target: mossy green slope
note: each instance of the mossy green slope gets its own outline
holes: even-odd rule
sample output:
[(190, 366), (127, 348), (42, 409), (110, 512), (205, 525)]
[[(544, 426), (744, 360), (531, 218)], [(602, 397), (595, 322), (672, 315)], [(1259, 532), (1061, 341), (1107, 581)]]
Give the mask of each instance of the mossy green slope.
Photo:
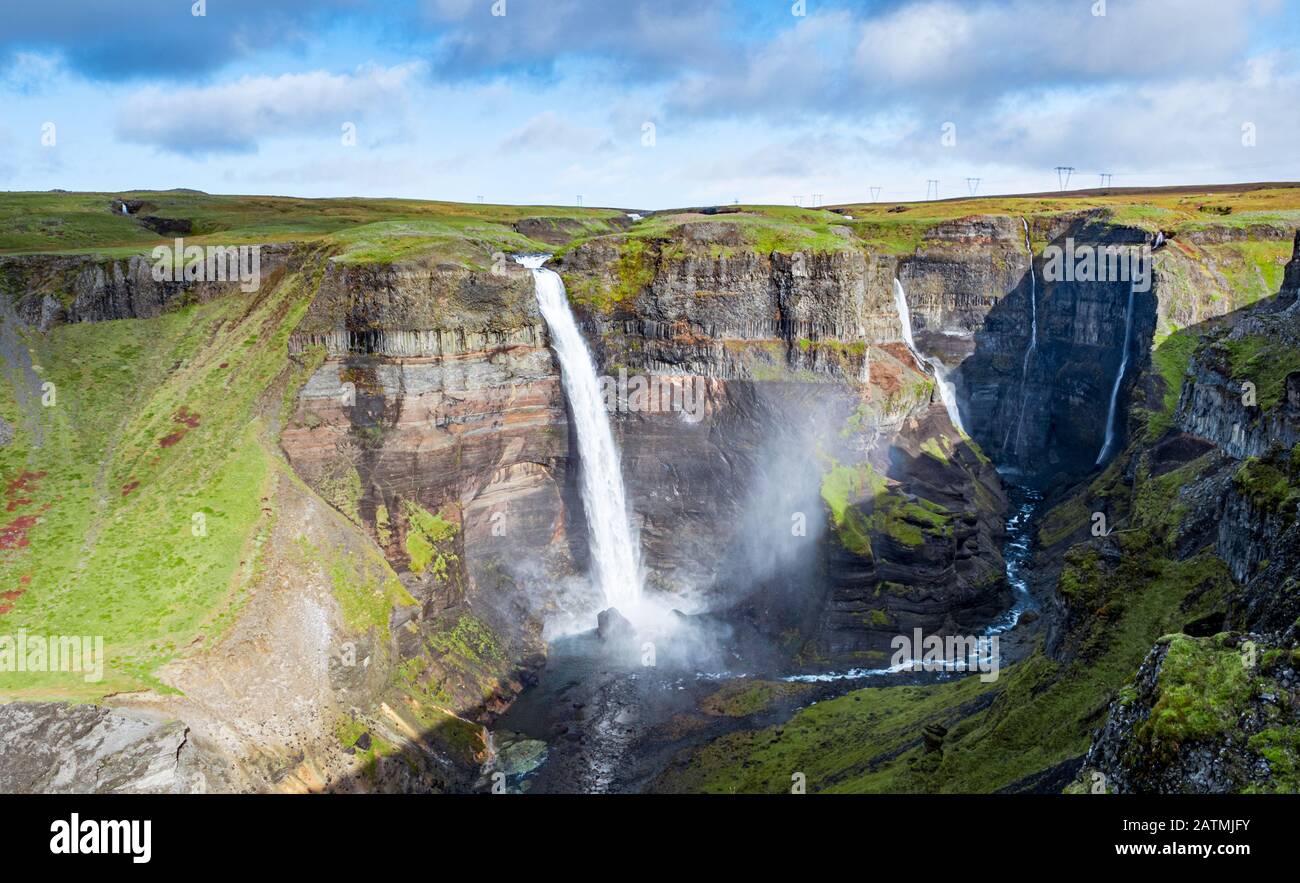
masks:
[(280, 404), (303, 375), (287, 355), (287, 339), (308, 305), (316, 281), (304, 270), (270, 281), (259, 294), (226, 296), (205, 304), (185, 306), (154, 319), (68, 325), (27, 339), (41, 378), (54, 386), (52, 404), (33, 410), (44, 437), (38, 448), (9, 388), (0, 410), (19, 430), (14, 442), (0, 450), (0, 466), (8, 478), (30, 476), (9, 499), (9, 519), (31, 517), (20, 539), (0, 554), (0, 584), (20, 590), (0, 619), (6, 633), (103, 635), (109, 663), (103, 681), (89, 684), (77, 673), (0, 675), (0, 693), (8, 697), (95, 697), (114, 692), (163, 687), (154, 676), (155, 669), (180, 652), (217, 636), (257, 572), (259, 550), (275, 516), (270, 487), (280, 454), (274, 449)]

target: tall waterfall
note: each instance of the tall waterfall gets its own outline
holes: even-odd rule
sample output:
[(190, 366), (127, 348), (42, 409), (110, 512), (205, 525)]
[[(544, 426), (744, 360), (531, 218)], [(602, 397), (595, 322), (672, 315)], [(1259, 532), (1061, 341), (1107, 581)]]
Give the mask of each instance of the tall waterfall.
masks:
[(563, 281), (558, 274), (542, 266), (550, 255), (533, 255), (516, 258), (519, 263), (533, 272), (537, 300), (561, 366), (563, 387), (572, 414), (581, 462), (581, 491), (588, 531), (594, 581), (604, 595), (605, 603), (634, 621), (641, 602), (642, 583), (638, 552), (627, 515), (626, 500), (620, 462), (593, 361), (569, 307)]
[[(1031, 308), (1031, 337), (1022, 362), (1021, 397), (1019, 412), (1016, 424), (1016, 450), (1017, 456), (1020, 451), (1027, 397), (1027, 382), (1029, 366), (1037, 347), (1036, 281), (1033, 263), (1034, 258), (1030, 234), (1026, 218), (1021, 217), (1029, 260), (1029, 274), (1031, 282), (1030, 302)], [(1008, 424), (1008, 430), (1002, 446), (1004, 452), (1010, 436), (1011, 428)]]
[(902, 328), (904, 342), (918, 364), (923, 367), (927, 367), (933, 373), (942, 403), (954, 427), (962, 434), (966, 434), (959, 412), (955, 386), (949, 378), (949, 371), (940, 360), (927, 358), (918, 351), (914, 339), (909, 308), (906, 300), (905, 291), (900, 281), (896, 277), (893, 281), (894, 300)]
[(1111, 452), (1115, 441), (1115, 424), (1118, 399), (1129, 358), (1130, 340), (1132, 330), (1134, 306), (1134, 282), (1130, 282), (1130, 287), (1127, 304), (1125, 329), (1121, 362), (1115, 378), (1109, 405), (1104, 442), (1095, 464), (1100, 466)]

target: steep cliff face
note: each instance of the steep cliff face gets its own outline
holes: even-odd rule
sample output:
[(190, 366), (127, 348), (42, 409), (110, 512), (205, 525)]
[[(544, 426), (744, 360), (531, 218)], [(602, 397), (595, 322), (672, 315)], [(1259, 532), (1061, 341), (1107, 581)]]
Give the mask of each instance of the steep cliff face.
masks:
[[(769, 630), (800, 633), (810, 659), (881, 652), (899, 615), (932, 629), (954, 626), (953, 607), (992, 617), (1006, 598), (1000, 574), (1001, 492), (989, 462), (957, 443), (928, 377), (906, 351), (888, 283), (867, 283), (886, 271), (857, 252), (763, 255), (731, 245), (726, 226), (708, 223), (637, 252), (635, 269), (624, 252), (599, 239), (565, 253), (561, 266), (604, 375), (626, 385), (630, 377), (667, 383), (678, 404), (621, 407), (612, 415), (650, 584), (684, 610), (744, 609), (764, 597)], [(332, 266), (290, 344), (291, 353), (324, 350), (324, 361), (304, 387), (281, 443), (298, 473), (378, 541), (413, 592), (432, 607), (471, 610), (535, 659), (542, 622), (564, 623), (567, 610), (599, 604), (580, 589), (587, 553), (565, 405), (527, 273), (510, 263), (494, 273), (438, 268)], [(421, 511), (455, 526), (451, 566), (429, 568), (411, 549)], [(877, 480), (824, 488), (826, 473), (861, 468)], [(844, 526), (845, 512), (862, 510), (870, 527)]]
[(543, 658), (542, 623), (562, 619), (571, 598), (566, 579), (580, 572), (587, 555), (567, 462), (570, 440), (563, 396), (532, 292), (531, 274), (513, 265), (496, 273), (437, 266), (351, 266), (335, 264), (327, 270), (318, 294), (288, 345), (291, 352), (318, 353), (322, 360), (301, 391), (280, 442), (291, 464), (309, 485), (375, 541), (422, 607), (422, 619), (430, 623), (478, 623), (493, 637), (499, 665), (480, 671), (441, 670), (435, 663), (424, 674), (459, 712), (490, 720), (522, 687), (514, 672), (527, 672)]
[(1173, 424), (1155, 443), (1137, 442), (1129, 453), (1138, 489), (1131, 518), (1138, 527), (1154, 531), (1154, 555), (1191, 561), (1195, 556), (1229, 572), (1232, 580), (1207, 593), (1209, 578), (1204, 569), (1192, 596), (1200, 610), (1185, 601), (1182, 634), (1159, 641), (1133, 680), (1113, 703), (1084, 763), (1084, 778), (1099, 774), (1109, 791), (1189, 792), (1295, 790), (1300, 724), (1295, 715), (1300, 688), (1296, 673), (1296, 623), (1300, 617), (1295, 576), (1299, 553), (1300, 454), (1297, 445), (1297, 410), (1300, 363), (1296, 363), (1296, 268), (1300, 261), (1300, 240), (1279, 294), (1203, 326), (1186, 356)]
[[(156, 316), (116, 322), (61, 322), (42, 335), (8, 310), (2, 341), (8, 383), (0, 402), (12, 432), (1, 447), (10, 513), (2, 556), (7, 588), (0, 609), (7, 633), (99, 634), (106, 648), (101, 681), (63, 670), (2, 674), (6, 718), (19, 733), (43, 732), (51, 752), (71, 759), (53, 780), (24, 758), (30, 740), (16, 738), (0, 743), (0, 762), (12, 787), (120, 790), (443, 790), (464, 788), (487, 749), (483, 728), (450, 710), (489, 714), (496, 697), (517, 691), (516, 661), (525, 651), (484, 635), (474, 619), (423, 610), (367, 536), (309, 490), (284, 461), (277, 442), (293, 401), (323, 355), (319, 348), (291, 357), (287, 343), (317, 292), (325, 261), (310, 249), (297, 249), (258, 291), (171, 303)], [(23, 701), (50, 696), (105, 702), (113, 710), (68, 712), (57, 704)], [(4, 294), (22, 302), (23, 289)]]
[[(758, 605), (769, 628), (799, 631), (797, 658), (807, 664), (879, 662), (900, 627), (953, 632), (993, 618), (1008, 602), (1000, 552), (1002, 492), (990, 462), (962, 440), (947, 418), (930, 371), (907, 350), (893, 292), (895, 260), (853, 250), (762, 254), (742, 247), (742, 231), (727, 221), (699, 220), (682, 224), (664, 237), (630, 245), (597, 240), (562, 254), (562, 271), (580, 306), (604, 372), (643, 372), (681, 384), (708, 377), (707, 418), (695, 425), (678, 414), (620, 415), (615, 424), (622, 441), (631, 490), (657, 583), (684, 593), (698, 606)], [(825, 543), (791, 539), (791, 518), (829, 523)]]
[[(1252, 290), (1223, 278), (1242, 263), (1208, 251), (1218, 245), (1168, 245), (1155, 251), (1156, 302), (1136, 323), (1157, 331), (1155, 346), (1131, 353), (1131, 377), (1121, 395), (1122, 441), (1114, 457), (1085, 481), (1050, 489), (1036, 531), (1032, 589), (1043, 602), (1044, 646), (983, 687), (973, 679), (911, 691), (873, 687), (815, 705), (764, 728), (737, 732), (679, 755), (659, 783), (666, 789), (785, 792), (790, 769), (812, 769), (808, 787), (827, 791), (1087, 791), (1101, 782), (1111, 791), (1296, 790), (1296, 601), (1296, 509), (1300, 462), (1279, 442), (1254, 458), (1227, 444), (1233, 422), (1249, 421), (1289, 441), (1290, 305), (1297, 282), (1296, 260), (1282, 274), (1272, 239), (1261, 245), (1260, 276), (1285, 281), (1281, 295), (1258, 302)], [(1196, 434), (1188, 406), (1201, 364), (1215, 364), (1221, 398), (1245, 379), (1264, 391), (1262, 407), (1238, 412), (1225, 431)], [(1080, 340), (1079, 353), (1104, 352), (1105, 330), (1118, 324), (1117, 290), (1108, 308), (1087, 302), (1102, 294), (1062, 287), (1071, 308), (1052, 319)], [(1242, 353), (1234, 374), (1226, 340), (1265, 337)], [(1193, 314), (1221, 318), (1189, 327), (1179, 318)], [(1094, 398), (1079, 419), (1100, 422)], [(913, 311), (924, 314), (928, 305), (919, 297)], [(1040, 302), (1040, 320), (1055, 308)]]
[[(1128, 320), (1129, 282), (1120, 280), (1075, 280), (1054, 272), (1041, 256), (1044, 248), (1066, 249), (1071, 239), (1077, 249), (1130, 248), (1146, 241), (1143, 232), (1110, 225), (1097, 217), (1087, 215), (1040, 220), (1020, 232), (1023, 271), (1008, 295), (991, 304), (974, 336), (974, 349), (959, 373), (968, 392), (972, 434), (998, 463), (1023, 475), (1029, 483), (1053, 485), (1090, 472), (1104, 443), (1109, 397), (1126, 349), (1132, 355), (1123, 396), (1155, 328), (1155, 297), (1148, 293), (1134, 297), (1131, 328)], [(1037, 256), (1031, 268), (1025, 253), (1032, 243)]]

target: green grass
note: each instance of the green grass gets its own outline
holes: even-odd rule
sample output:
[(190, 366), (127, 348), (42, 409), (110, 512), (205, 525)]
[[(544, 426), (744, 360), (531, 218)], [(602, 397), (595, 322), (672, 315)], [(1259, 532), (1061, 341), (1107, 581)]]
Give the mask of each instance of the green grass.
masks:
[[(1205, 247), (1228, 281), (1234, 309), (1239, 309), (1278, 292), (1281, 286), (1285, 265), (1292, 255), (1293, 249), (1292, 238), (1270, 240), (1238, 241)], [(1300, 212), (1288, 222), (1292, 225), (1300, 224)]]
[(324, 552), (300, 537), (304, 554), (303, 566), (314, 560), (325, 560), (333, 595), (338, 602), (346, 627), (356, 633), (363, 633), (374, 627), (386, 641), (389, 635), (389, 617), (394, 607), (413, 605), (417, 603), (402, 585), (382, 555), (375, 549), (358, 556), (335, 549)]
[(1275, 337), (1257, 336), (1221, 340), (1217, 345), (1226, 351), (1231, 378), (1236, 381), (1249, 381), (1255, 384), (1257, 401), (1261, 409), (1270, 410), (1280, 402), (1285, 393), (1285, 378), (1290, 374), (1300, 370), (1300, 348), (1288, 345)]
[(1135, 731), (1137, 743), (1161, 762), (1171, 762), (1185, 743), (1214, 739), (1235, 726), (1243, 697), (1249, 698), (1255, 679), (1253, 673), (1244, 663), (1240, 651), (1219, 649), (1209, 640), (1197, 640), (1176, 634), (1170, 639), (1157, 682), (1158, 696), (1148, 717)]
[(955, 710), (995, 688), (972, 677), (930, 688), (906, 687), (864, 689), (804, 708), (782, 725), (727, 734), (687, 757), (682, 764), (671, 769), (658, 785), (663, 790), (714, 793), (789, 793), (794, 775), (802, 772), (809, 791), (872, 793), (891, 790), (892, 778), (886, 771), (892, 755), (906, 751), (919, 740), (921, 729), (926, 723), (951, 721)]
[(1171, 427), (1181, 392), (1183, 381), (1193, 355), (1200, 343), (1199, 335), (1193, 331), (1181, 330), (1168, 335), (1152, 349), (1152, 364), (1163, 386), (1158, 410), (1149, 413), (1145, 435), (1147, 441), (1155, 441)]
[[(0, 584), (26, 588), (0, 622), (6, 632), (104, 636), (109, 663), (104, 682), (79, 684), (75, 674), (0, 675), (0, 694), (11, 696), (93, 696), (145, 687), (161, 688), (153, 671), (186, 648), (214, 639), (229, 622), (229, 612), (256, 575), (260, 545), (274, 519), (273, 476), (283, 465), (260, 410), (265, 394), (290, 367), (285, 341), (308, 304), (306, 281), (294, 275), (264, 296), (235, 296), (177, 310), (155, 319), (69, 325), (30, 338), (31, 352), (43, 378), (55, 384), (58, 402), (35, 413), (45, 437), (38, 449), (26, 427), (0, 454), (0, 466), (7, 481), (25, 472), (46, 474), (12, 499), (28, 499), (6, 517), (37, 516), (26, 547), (6, 550), (0, 558)], [(11, 395), (3, 405), (6, 417), (21, 424)]]
[(1300, 502), (1300, 465), (1297, 461), (1297, 452), (1293, 451), (1288, 457), (1263, 460), (1252, 457), (1243, 462), (1233, 476), (1234, 485), (1259, 511), (1280, 516), (1289, 523), (1295, 520)]
[(458, 560), (448, 544), (457, 532), (457, 525), (445, 519), (441, 514), (431, 514), (411, 500), (405, 500), (402, 505), (409, 524), (405, 545), (412, 572), (419, 574), (429, 571), (440, 580), (448, 578), (449, 566)]
[[(1068, 578), (1077, 586), (1072, 603), (1096, 604), (1095, 622), (1077, 640), (1077, 654), (1070, 664), (1057, 663), (1037, 651), (1027, 660), (1003, 670), (997, 681), (986, 684), (973, 677), (927, 687), (872, 687), (803, 709), (783, 724), (730, 734), (682, 756), (660, 784), (664, 789), (727, 792), (787, 792), (792, 773), (804, 772), (809, 791), (860, 793), (895, 792), (989, 792), (1084, 753), (1108, 703), (1128, 681), (1157, 638), (1177, 629), (1203, 606), (1214, 602), (1231, 581), (1223, 562), (1208, 553), (1177, 563), (1152, 553), (1152, 538), (1139, 533), (1124, 536), (1125, 555), (1117, 572), (1102, 570), (1094, 553), (1067, 559)], [(950, 729), (942, 754), (927, 754), (919, 741), (922, 726), (939, 722)], [(1204, 590), (1191, 610), (1180, 610), (1181, 601), (1198, 588)]]
[(137, 218), (110, 211), (114, 198), (141, 199), (151, 206), (137, 214), (191, 221), (193, 229), (186, 242), (232, 244), (325, 240), (339, 243), (350, 262), (401, 260), (433, 257), (474, 266), (489, 266), (494, 251), (550, 249), (515, 232), (512, 225), (523, 218), (542, 217), (579, 220), (591, 235), (612, 231), (608, 221), (622, 214), (610, 209), (483, 205), (400, 199), (307, 199), (261, 196), (218, 196), (189, 191), (123, 193), (0, 193), (0, 253), (91, 253), (110, 258), (146, 253), (156, 244), (168, 244), (173, 240), (146, 229)]
[(780, 701), (798, 696), (812, 689), (809, 684), (745, 679), (726, 681), (718, 690), (700, 700), (699, 707), (706, 714), (730, 717), (745, 717), (770, 710)]

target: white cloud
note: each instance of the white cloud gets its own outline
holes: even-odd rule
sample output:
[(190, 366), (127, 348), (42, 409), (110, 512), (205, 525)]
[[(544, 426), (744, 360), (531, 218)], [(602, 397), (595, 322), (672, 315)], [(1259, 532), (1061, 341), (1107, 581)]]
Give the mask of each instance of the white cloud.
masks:
[(125, 98), (118, 112), (116, 132), (120, 139), (185, 154), (255, 151), (262, 139), (301, 135), (339, 140), (344, 122), (360, 123), (377, 110), (390, 119), (403, 108), (412, 79), (423, 69), (418, 62), (389, 67), (366, 65), (349, 74), (333, 74), (322, 71), (275, 76), (247, 77), (225, 84), (177, 89), (150, 87)]

